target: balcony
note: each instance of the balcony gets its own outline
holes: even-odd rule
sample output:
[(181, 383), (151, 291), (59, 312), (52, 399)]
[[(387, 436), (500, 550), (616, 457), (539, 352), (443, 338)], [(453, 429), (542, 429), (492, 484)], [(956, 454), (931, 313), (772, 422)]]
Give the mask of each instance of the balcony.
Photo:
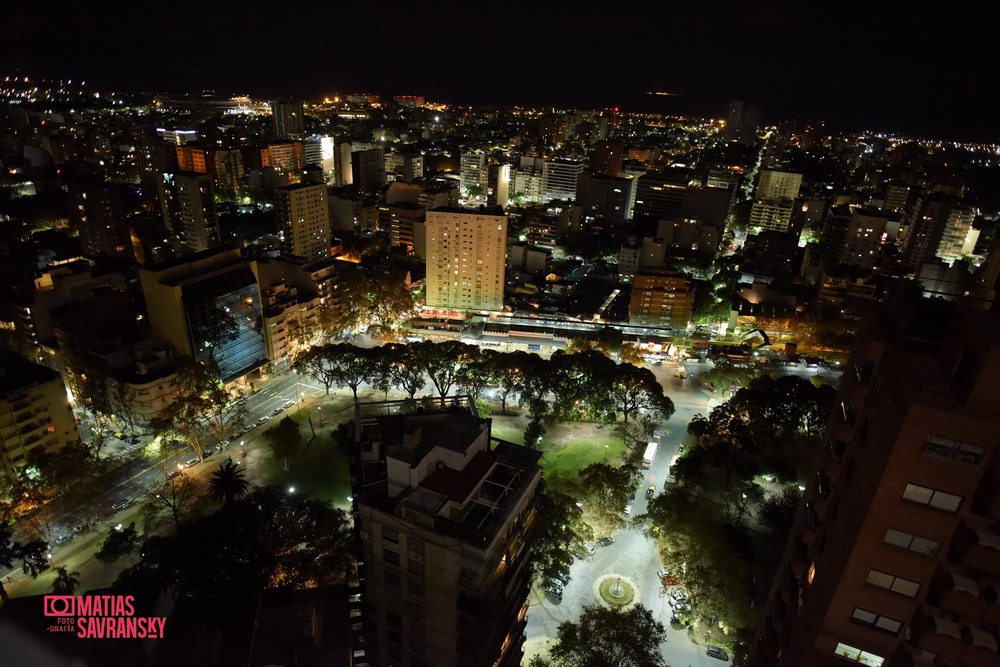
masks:
[(997, 664), (1000, 649), (994, 631), (982, 627), (972, 619), (956, 616), (931, 607), (924, 607), (928, 615), (914, 619), (910, 643), (920, 649), (957, 662), (962, 664), (975, 665)]
[(951, 564), (944, 564), (933, 579), (927, 600), (931, 604), (953, 615), (967, 617), (973, 619), (982, 619), (991, 606), (996, 606), (997, 592), (993, 586), (985, 581), (978, 581), (978, 575)]

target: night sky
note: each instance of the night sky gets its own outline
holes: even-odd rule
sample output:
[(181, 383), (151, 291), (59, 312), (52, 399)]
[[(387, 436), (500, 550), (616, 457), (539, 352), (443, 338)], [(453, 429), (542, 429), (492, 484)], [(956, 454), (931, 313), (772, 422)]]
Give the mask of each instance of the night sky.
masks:
[[(423, 94), (434, 101), (569, 106), (722, 115), (728, 100), (738, 98), (761, 104), (768, 123), (786, 118), (821, 119), (852, 129), (896, 130), (939, 137), (997, 140), (1000, 12), (994, 3), (959, 3), (657, 2), (607, 2), (596, 12), (591, 3), (495, 2), (412, 3), (358, 2), (104, 2), (96, 1), (47, 3), (5, 2), (0, 27), (0, 73), (15, 68), (28, 75), (84, 78), (96, 86), (173, 93), (211, 88), (221, 93), (280, 94), (311, 96), (344, 92)], [(643, 93), (654, 90), (678, 93), (679, 97), (652, 97)]]

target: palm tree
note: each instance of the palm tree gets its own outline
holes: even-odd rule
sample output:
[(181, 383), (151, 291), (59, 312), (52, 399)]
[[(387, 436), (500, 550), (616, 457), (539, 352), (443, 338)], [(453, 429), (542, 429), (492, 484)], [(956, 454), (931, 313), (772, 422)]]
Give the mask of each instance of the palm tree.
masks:
[(227, 502), (231, 500), (239, 500), (248, 494), (250, 485), (245, 478), (244, 471), (231, 461), (223, 465), (220, 464), (219, 469), (213, 472), (209, 483), (209, 493), (217, 500), (221, 502)]
[(80, 583), (77, 577), (81, 574), (75, 571), (69, 573), (65, 567), (55, 567), (57, 575), (52, 587), (53, 593), (60, 595), (72, 595)]

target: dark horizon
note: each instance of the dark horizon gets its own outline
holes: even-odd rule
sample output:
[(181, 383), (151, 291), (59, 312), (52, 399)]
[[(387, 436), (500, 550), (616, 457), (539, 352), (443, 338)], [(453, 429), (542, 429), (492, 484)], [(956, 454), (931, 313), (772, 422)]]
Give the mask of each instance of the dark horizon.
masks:
[[(724, 117), (727, 102), (736, 98), (761, 106), (766, 124), (790, 118), (826, 121), (845, 130), (869, 130), (948, 140), (996, 142), (1000, 94), (985, 66), (1000, 61), (998, 41), (989, 31), (997, 24), (995, 7), (980, 7), (964, 12), (937, 4), (908, 4), (906, 12), (866, 5), (855, 11), (842, 7), (836, 15), (787, 3), (752, 10), (728, 1), (709, 7), (667, 7), (644, 1), (600, 16), (548, 7), (450, 8), (437, 14), (416, 11), (413, 6), (343, 7), (282, 14), (270, 3), (247, 3), (237, 12), (215, 6), (180, 3), (166, 11), (111, 2), (105, 5), (45, 14), (34, 5), (12, 10), (0, 33), (0, 63), (32, 76), (85, 80), (100, 88), (177, 94), (209, 88), (225, 93), (242, 91), (257, 96), (293, 96), (316, 99), (333, 93), (370, 92), (386, 95), (419, 95), (445, 103), (604, 108)], [(648, 90), (676, 93), (679, 97), (648, 97)]]

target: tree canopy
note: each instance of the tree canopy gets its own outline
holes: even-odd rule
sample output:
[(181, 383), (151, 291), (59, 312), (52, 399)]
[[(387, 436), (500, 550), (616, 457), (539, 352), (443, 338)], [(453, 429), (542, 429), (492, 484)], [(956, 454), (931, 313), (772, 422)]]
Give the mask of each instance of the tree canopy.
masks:
[(661, 664), (660, 646), (666, 639), (666, 629), (645, 606), (637, 605), (626, 611), (594, 605), (584, 606), (578, 621), (565, 621), (559, 625), (556, 642), (550, 653), (560, 667), (648, 667)]
[(152, 536), (142, 546), (142, 561), (122, 572), (117, 583), (123, 585), (150, 582), (175, 585), (182, 595), (193, 595), (276, 587), (309, 588), (343, 581), (351, 565), (351, 534), (347, 514), (326, 502), (284, 492), (271, 487), (258, 489), (242, 499), (225, 504), (214, 514), (184, 522), (173, 536)]

